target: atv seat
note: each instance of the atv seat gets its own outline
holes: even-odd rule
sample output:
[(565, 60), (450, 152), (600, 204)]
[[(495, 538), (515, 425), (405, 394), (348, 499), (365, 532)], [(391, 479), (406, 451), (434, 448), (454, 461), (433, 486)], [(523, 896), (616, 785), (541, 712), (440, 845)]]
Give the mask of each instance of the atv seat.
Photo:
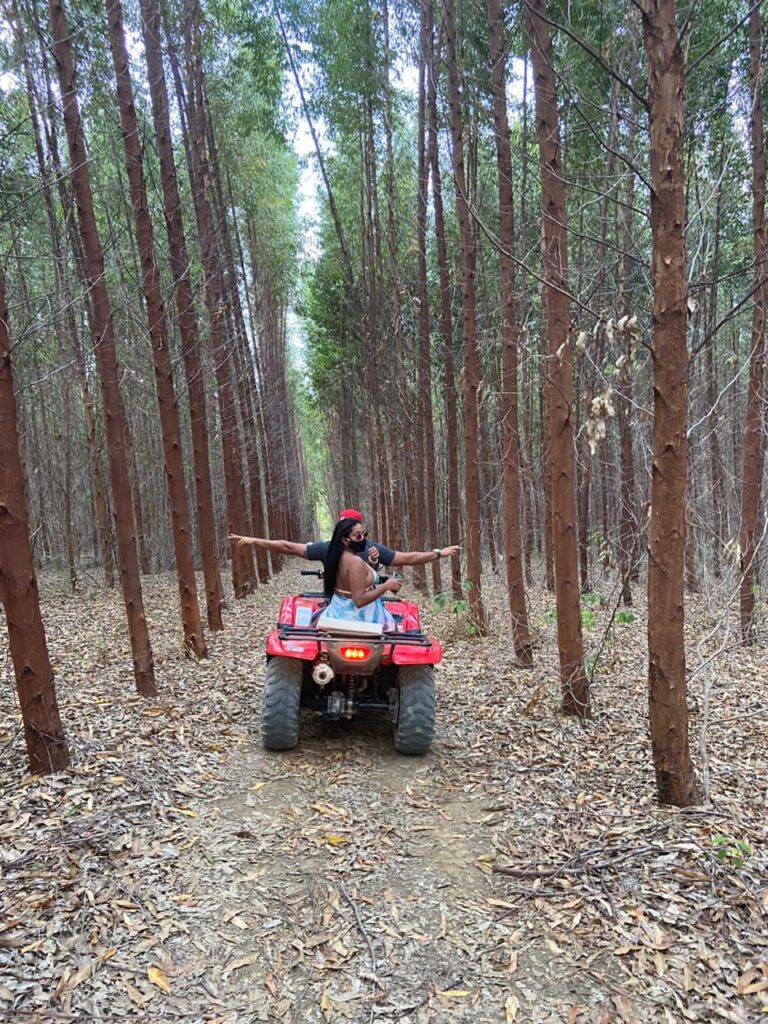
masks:
[(353, 619), (334, 618), (324, 614), (319, 617), (315, 625), (318, 630), (358, 636), (373, 637), (380, 637), (382, 633), (382, 625), (374, 622), (369, 622)]

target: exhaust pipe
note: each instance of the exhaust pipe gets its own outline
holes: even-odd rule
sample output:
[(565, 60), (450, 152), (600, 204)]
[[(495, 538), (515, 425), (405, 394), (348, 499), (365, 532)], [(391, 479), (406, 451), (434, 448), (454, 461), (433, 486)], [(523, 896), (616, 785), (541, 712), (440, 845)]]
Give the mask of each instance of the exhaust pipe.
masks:
[(335, 674), (333, 669), (327, 662), (320, 662), (313, 667), (312, 676), (313, 680), (320, 686), (325, 686), (333, 680)]

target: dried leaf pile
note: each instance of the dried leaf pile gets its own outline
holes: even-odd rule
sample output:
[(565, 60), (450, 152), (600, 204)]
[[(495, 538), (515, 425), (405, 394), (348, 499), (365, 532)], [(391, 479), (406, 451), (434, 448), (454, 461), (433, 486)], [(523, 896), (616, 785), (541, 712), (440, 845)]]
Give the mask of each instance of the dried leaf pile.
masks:
[(502, 586), (489, 578), (492, 631), (483, 640), (467, 636), (460, 615), (426, 610), (428, 626), (447, 646), (438, 677), (438, 732), (432, 755), (412, 760), (394, 754), (385, 721), (305, 722), (298, 750), (280, 756), (262, 751), (258, 736), (263, 636), (275, 619), (280, 595), (295, 588), (299, 576), (290, 571), (228, 610), (226, 632), (209, 637), (211, 658), (199, 665), (182, 657), (174, 579), (162, 575), (144, 581), (161, 695), (154, 703), (135, 696), (123, 614), (118, 593), (65, 594), (54, 579), (43, 580), (46, 627), (73, 764), (68, 772), (49, 778), (28, 777), (8, 655), (0, 664), (0, 751), (0, 1021), (385, 1022), (477, 1022), (752, 1021), (768, 1018), (768, 895), (765, 646), (743, 649), (723, 640), (732, 628), (710, 601), (691, 600), (688, 611), (693, 749), (706, 776), (710, 803), (683, 811), (656, 807), (646, 719), (645, 624), (642, 606), (633, 609), (633, 622), (612, 620), (611, 601), (591, 603), (585, 636), (595, 650), (594, 720), (584, 726), (561, 717), (551, 594), (533, 594), (532, 623), (538, 638), (536, 669), (521, 672), (511, 660)]

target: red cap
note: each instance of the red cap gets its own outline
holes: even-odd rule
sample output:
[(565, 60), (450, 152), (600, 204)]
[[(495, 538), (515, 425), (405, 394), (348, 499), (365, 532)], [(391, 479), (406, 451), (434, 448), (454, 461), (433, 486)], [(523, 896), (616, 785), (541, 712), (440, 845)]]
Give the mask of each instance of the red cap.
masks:
[(343, 509), (339, 514), (338, 519), (341, 520), (347, 518), (355, 520), (358, 522), (362, 522), (363, 518), (362, 513), (355, 509)]

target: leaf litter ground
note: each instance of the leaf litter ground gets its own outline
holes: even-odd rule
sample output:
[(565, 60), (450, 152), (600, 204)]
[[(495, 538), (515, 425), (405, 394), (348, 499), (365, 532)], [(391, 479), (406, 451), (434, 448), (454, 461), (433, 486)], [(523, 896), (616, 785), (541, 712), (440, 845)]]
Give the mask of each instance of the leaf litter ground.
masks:
[(300, 747), (282, 756), (263, 751), (258, 736), (264, 636), (297, 576), (290, 571), (228, 610), (226, 632), (209, 637), (211, 658), (197, 665), (181, 656), (174, 579), (164, 575), (144, 580), (160, 695), (152, 701), (135, 696), (119, 594), (100, 590), (71, 597), (52, 578), (44, 582), (45, 621), (72, 758), (71, 770), (51, 778), (28, 777), (7, 653), (0, 703), (0, 1021), (388, 1022), (758, 1021), (768, 1009), (768, 897), (765, 648), (740, 649), (732, 644), (730, 628), (701, 597), (689, 603), (692, 739), (705, 771), (712, 802), (683, 812), (655, 806), (647, 726), (643, 610), (606, 632), (611, 602), (593, 601), (586, 637), (598, 655), (594, 682), (595, 720), (584, 727), (560, 716), (552, 596), (534, 592), (531, 611), (538, 642), (536, 670), (520, 671), (510, 658), (503, 589), (491, 576), (485, 589), (493, 612), (490, 636), (474, 640), (451, 612), (428, 611), (425, 619), (447, 648), (438, 675), (438, 729), (432, 755), (416, 760), (394, 754), (386, 722), (304, 722)]

